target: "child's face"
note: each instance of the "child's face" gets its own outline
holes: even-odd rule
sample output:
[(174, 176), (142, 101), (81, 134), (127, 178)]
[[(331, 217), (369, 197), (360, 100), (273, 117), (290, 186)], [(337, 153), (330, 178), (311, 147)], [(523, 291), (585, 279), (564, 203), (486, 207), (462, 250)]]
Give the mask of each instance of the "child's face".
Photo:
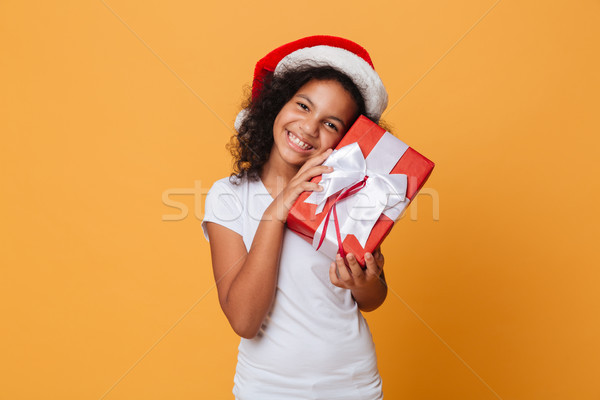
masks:
[(273, 128), (274, 142), (271, 157), (279, 157), (286, 163), (299, 167), (303, 165), (307, 159), (336, 146), (349, 128), (358, 111), (358, 107), (348, 92), (335, 80), (320, 81), (316, 80), (311, 80), (299, 89), (297, 93), (285, 104), (275, 119)]

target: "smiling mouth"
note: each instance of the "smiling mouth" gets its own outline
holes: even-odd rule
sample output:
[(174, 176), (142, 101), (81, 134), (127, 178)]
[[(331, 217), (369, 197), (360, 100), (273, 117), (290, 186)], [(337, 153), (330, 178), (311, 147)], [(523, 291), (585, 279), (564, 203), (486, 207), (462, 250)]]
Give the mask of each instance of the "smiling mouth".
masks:
[(286, 131), (288, 137), (291, 142), (301, 149), (307, 151), (313, 149), (313, 146), (310, 145), (306, 143), (301, 140), (296, 136), (289, 131)]

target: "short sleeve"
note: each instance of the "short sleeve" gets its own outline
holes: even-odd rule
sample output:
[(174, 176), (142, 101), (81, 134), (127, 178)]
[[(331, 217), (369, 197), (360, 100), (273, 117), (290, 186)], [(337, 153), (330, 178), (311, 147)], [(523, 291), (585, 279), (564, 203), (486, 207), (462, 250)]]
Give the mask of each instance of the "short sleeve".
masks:
[(243, 236), (243, 206), (240, 198), (224, 180), (219, 180), (213, 184), (207, 195), (205, 202), (204, 218), (201, 224), (206, 239), (210, 240), (206, 228), (206, 222), (213, 222), (223, 226)]

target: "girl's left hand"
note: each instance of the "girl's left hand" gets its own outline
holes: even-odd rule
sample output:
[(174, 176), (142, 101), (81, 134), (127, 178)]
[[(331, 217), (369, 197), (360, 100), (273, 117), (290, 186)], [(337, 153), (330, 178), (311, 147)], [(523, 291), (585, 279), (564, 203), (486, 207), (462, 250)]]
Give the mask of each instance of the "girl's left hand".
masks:
[(329, 273), (332, 284), (341, 288), (353, 290), (358, 290), (365, 289), (380, 283), (382, 273), (384, 264), (384, 258), (379, 246), (372, 254), (366, 252), (365, 257), (366, 269), (363, 270), (353, 254), (349, 253), (346, 258), (348, 262), (349, 268), (345, 265), (343, 258), (338, 253), (336, 257), (336, 261), (332, 262)]

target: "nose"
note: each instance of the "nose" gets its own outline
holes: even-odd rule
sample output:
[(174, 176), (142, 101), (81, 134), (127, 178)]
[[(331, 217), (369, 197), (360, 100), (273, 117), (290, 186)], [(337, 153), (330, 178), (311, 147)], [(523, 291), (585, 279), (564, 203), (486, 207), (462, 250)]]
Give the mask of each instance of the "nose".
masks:
[(318, 134), (318, 128), (319, 124), (316, 118), (312, 118), (311, 116), (308, 116), (302, 120), (300, 124), (301, 131), (305, 134), (311, 136), (316, 137)]

